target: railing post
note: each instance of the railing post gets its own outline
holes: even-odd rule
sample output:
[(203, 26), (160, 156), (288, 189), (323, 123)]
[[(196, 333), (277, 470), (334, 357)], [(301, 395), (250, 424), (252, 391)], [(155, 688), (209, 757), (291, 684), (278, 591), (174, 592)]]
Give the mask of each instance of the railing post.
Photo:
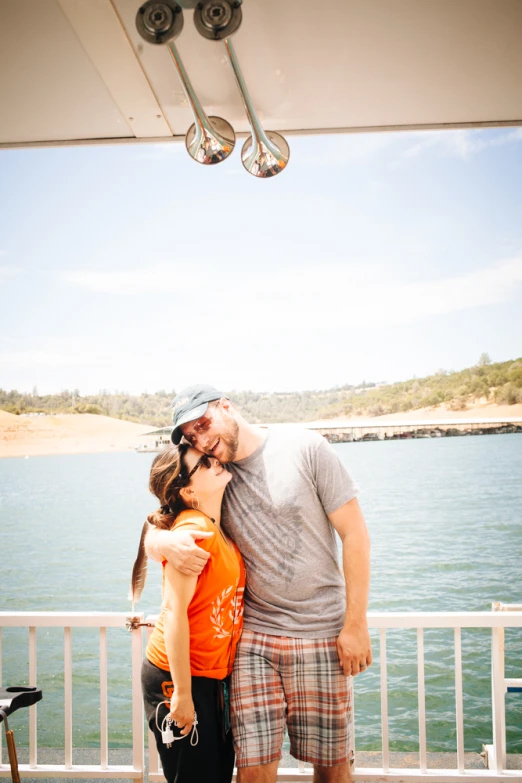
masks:
[(65, 768), (70, 770), (72, 767), (72, 648), (71, 627), (64, 627), (64, 688), (65, 740)]
[(495, 760), (495, 768), (497, 773), (501, 773), (505, 770), (506, 759), (505, 716), (505, 693), (504, 670), (504, 627), (497, 627), (492, 629), (492, 707), (493, 729), (493, 744)]
[[(142, 637), (142, 628), (138, 627), (131, 632), (132, 664), (132, 725), (133, 747), (133, 766), (134, 770), (141, 773), (140, 780), (143, 781), (144, 773), (144, 716), (141, 683), (141, 672), (143, 652)], [(139, 621), (143, 622), (143, 616), (142, 614)]]
[(381, 717), (382, 739), (382, 758), (383, 770), (387, 775), (389, 772), (389, 743), (388, 720), (388, 697), (387, 672), (386, 628), (380, 628), (380, 674), (381, 696)]
[(464, 774), (465, 767), (464, 762), (464, 731), (463, 708), (463, 692), (462, 669), (462, 655), (461, 632), (461, 628), (454, 628), (455, 673), (456, 718), (457, 754), (457, 761), (459, 774)]
[(350, 714), (351, 732), (351, 740), (352, 742), (350, 751), (351, 757), (355, 758), (355, 690), (352, 676), (351, 693), (351, 710)]
[[(31, 768), (36, 768), (37, 764), (37, 705), (35, 704), (29, 708), (29, 736), (30, 756), (29, 763)], [(32, 626), (29, 629), (29, 686), (36, 687), (37, 683), (37, 658), (36, 635), (36, 627)]]
[(107, 629), (103, 627), (100, 630), (100, 764), (102, 770), (107, 770), (108, 766), (108, 684), (107, 680), (108, 674), (107, 645)]
[(419, 756), (421, 773), (426, 773), (427, 769), (426, 736), (425, 688), (424, 644), (424, 637), (423, 628), (417, 628), (417, 647), (418, 681), (418, 706), (419, 728)]

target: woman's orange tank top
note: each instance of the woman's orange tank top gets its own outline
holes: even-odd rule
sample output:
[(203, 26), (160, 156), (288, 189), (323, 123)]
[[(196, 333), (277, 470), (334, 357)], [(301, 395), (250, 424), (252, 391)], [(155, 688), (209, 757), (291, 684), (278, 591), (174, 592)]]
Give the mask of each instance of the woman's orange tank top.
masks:
[[(198, 530), (215, 533), (212, 537), (197, 541), (198, 545), (210, 552), (210, 557), (198, 579), (195, 592), (188, 608), (188, 616), (190, 632), (190, 662), (192, 675), (222, 679), (230, 674), (243, 624), (243, 606), (246, 572), (242, 558), (235, 544), (225, 538), (217, 526), (201, 512), (188, 510), (178, 515), (174, 524), (175, 529)], [(148, 660), (165, 671), (169, 671), (163, 628), (164, 614), (162, 610), (148, 643), (145, 654)]]

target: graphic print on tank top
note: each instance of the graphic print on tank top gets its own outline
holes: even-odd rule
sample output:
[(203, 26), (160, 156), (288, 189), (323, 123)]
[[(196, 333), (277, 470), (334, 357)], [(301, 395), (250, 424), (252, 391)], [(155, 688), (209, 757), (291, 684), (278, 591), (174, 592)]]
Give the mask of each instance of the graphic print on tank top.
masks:
[[(255, 575), (266, 584), (283, 584), (287, 586), (291, 584), (296, 574), (295, 562), (302, 549), (301, 529), (303, 508), (299, 505), (297, 495), (288, 492), (288, 488), (273, 474), (266, 475), (265, 465), (261, 463), (258, 467), (248, 470), (248, 480), (238, 476), (238, 480), (241, 484), (239, 491), (235, 492), (234, 481), (230, 482), (226, 492), (222, 518), (224, 527), (228, 530), (242, 553), (248, 568), (253, 569), (251, 553), (255, 553), (256, 561), (263, 560), (263, 567), (256, 570)], [(280, 503), (273, 503), (270, 498), (284, 498)], [(234, 511), (232, 518), (231, 507)]]
[(215, 632), (215, 638), (224, 638), (237, 635), (239, 633), (240, 621), (243, 615), (243, 607), (244, 587), (238, 587), (239, 579), (235, 586), (231, 585), (223, 590), (216, 598), (211, 605), (210, 621)]

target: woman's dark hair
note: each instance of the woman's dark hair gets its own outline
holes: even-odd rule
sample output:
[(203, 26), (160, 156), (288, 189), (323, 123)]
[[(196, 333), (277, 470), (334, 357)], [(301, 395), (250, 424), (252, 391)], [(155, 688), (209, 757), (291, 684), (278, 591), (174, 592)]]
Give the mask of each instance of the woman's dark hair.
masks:
[(145, 548), (145, 541), (150, 524), (162, 529), (171, 529), (178, 514), (186, 507), (180, 495), (181, 489), (190, 484), (189, 473), (184, 463), (184, 456), (188, 448), (187, 443), (177, 446), (171, 446), (155, 458), (151, 467), (149, 482), (149, 489), (158, 499), (161, 505), (159, 509), (148, 516), (143, 526), (137, 556), (133, 567), (129, 597), (132, 602), (133, 613), (135, 604), (139, 599), (145, 585), (147, 569), (147, 556)]
[(187, 444), (183, 443), (177, 446), (172, 445), (158, 455), (154, 460), (151, 467), (149, 482), (149, 489), (157, 498), (161, 505), (159, 509), (149, 515), (147, 519), (150, 524), (162, 529), (170, 529), (177, 515), (186, 507), (180, 495), (180, 490), (189, 484), (187, 472), (184, 462), (184, 456), (188, 448)]

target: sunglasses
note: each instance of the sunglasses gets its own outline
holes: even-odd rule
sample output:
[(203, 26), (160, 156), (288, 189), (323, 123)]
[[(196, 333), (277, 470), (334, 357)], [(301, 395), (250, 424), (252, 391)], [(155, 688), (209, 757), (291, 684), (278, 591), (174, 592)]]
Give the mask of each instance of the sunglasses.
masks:
[(212, 407), (209, 403), (206, 414), (198, 419), (193, 426), (193, 431), (185, 433), (183, 437), (190, 445), (194, 446), (197, 441), (198, 435), (205, 433), (210, 427), (213, 422), (214, 411), (220, 405), (218, 400)]
[(211, 461), (208, 455), (203, 454), (197, 462), (193, 468), (188, 474), (187, 479), (189, 482), (191, 478), (198, 469), (198, 468), (202, 466), (207, 469), (211, 469)]
[[(208, 470), (212, 465), (210, 457), (204, 453), (199, 459), (191, 471), (187, 473), (187, 469), (183, 459), (182, 464), (182, 468), (175, 479), (172, 483), (171, 487), (178, 489), (188, 486), (191, 478), (201, 465)], [(182, 455), (184, 455), (188, 447), (187, 445), (181, 444), (180, 449)]]

